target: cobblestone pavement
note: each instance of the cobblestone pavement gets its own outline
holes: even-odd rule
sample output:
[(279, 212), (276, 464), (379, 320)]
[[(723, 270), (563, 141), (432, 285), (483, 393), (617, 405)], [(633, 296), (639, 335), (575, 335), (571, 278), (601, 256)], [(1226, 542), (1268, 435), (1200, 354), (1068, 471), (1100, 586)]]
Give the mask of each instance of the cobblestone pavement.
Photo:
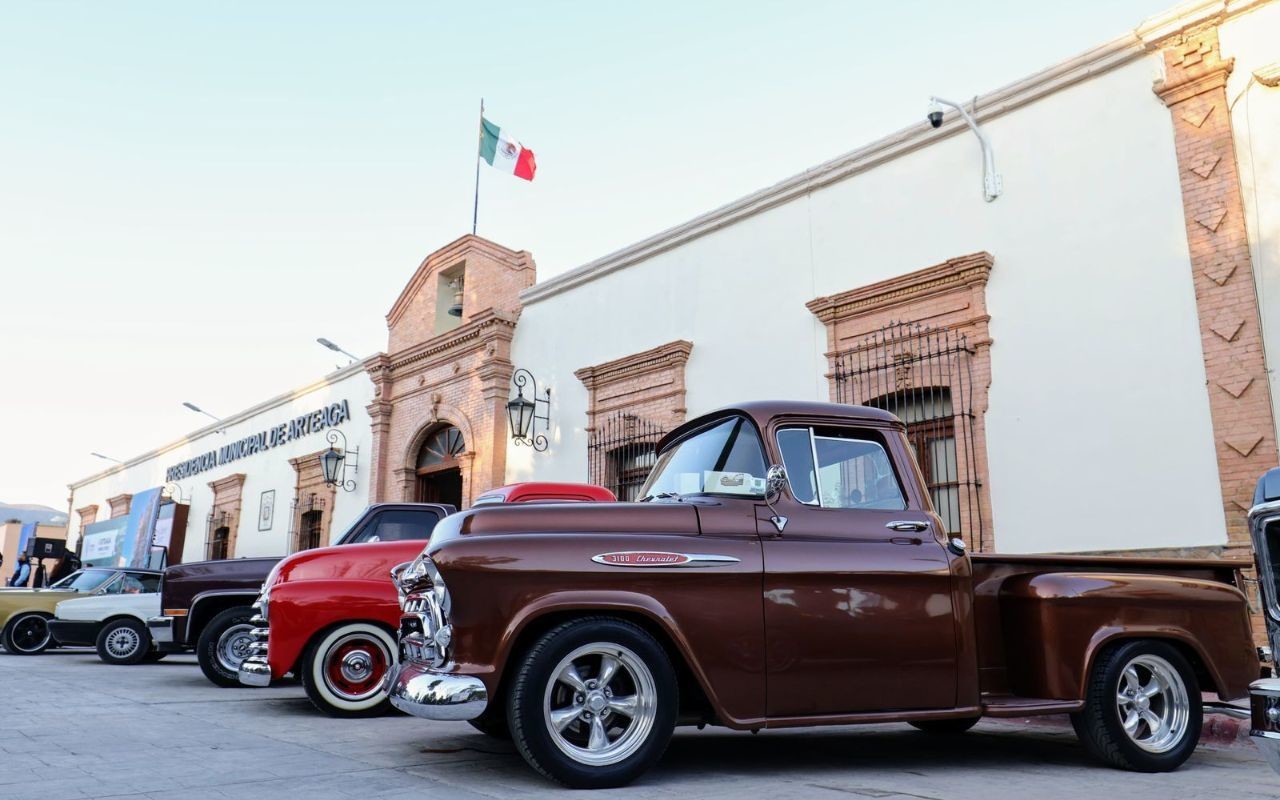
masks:
[[(128, 667), (107, 666), (88, 651), (56, 651), (35, 658), (0, 654), (0, 800), (131, 797), (225, 800), (229, 798), (523, 798), (559, 794), (564, 791), (534, 775), (508, 744), (489, 740), (462, 723), (432, 723), (403, 716), (358, 720), (333, 720), (314, 711), (298, 684), (262, 689), (219, 689), (205, 681), (191, 655), (172, 656), (157, 664)], [(1013, 797), (1043, 800), (1123, 797), (1127, 800), (1207, 798), (1241, 800), (1280, 797), (1280, 782), (1251, 746), (1202, 747), (1180, 771), (1167, 775), (1140, 775), (1107, 769), (1090, 763), (1070, 732), (1057, 725), (984, 722), (964, 737), (942, 740), (896, 725), (743, 734), (713, 730), (679, 730), (659, 768), (628, 789), (594, 793), (590, 797), (679, 798), (795, 797), (972, 800)]]

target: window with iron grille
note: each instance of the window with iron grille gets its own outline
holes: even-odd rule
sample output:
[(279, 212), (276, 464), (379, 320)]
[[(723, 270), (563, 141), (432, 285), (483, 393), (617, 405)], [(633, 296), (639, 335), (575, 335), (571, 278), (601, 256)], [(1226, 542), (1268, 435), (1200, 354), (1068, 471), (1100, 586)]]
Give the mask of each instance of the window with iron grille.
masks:
[(292, 504), (290, 539), (290, 553), (319, 547), (324, 544), (323, 515), (326, 500), (310, 492), (305, 498), (295, 498)]
[(589, 482), (611, 489), (620, 501), (633, 501), (639, 499), (639, 491), (656, 461), (656, 445), (665, 432), (655, 424), (630, 413), (621, 413), (607, 419), (591, 432), (588, 444), (588, 460)]
[(949, 533), (970, 538), (982, 552), (986, 535), (980, 488), (984, 478), (979, 471), (973, 424), (971, 359), (974, 354), (964, 335), (911, 323), (894, 323), (866, 337), (860, 345), (835, 355), (833, 377), (838, 402), (871, 406), (891, 412), (906, 424), (907, 438), (919, 464), (934, 505)]
[(224, 511), (209, 514), (207, 521), (206, 550), (205, 556), (206, 560), (220, 560), (228, 558), (229, 554), (230, 533), (233, 525), (233, 517), (228, 513)]

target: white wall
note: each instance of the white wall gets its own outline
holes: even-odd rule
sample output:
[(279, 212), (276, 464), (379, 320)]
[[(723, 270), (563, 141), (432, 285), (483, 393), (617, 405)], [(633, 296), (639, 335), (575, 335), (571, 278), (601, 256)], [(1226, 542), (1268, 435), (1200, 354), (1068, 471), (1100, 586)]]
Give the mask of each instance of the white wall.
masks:
[(1228, 101), (1234, 103), (1232, 118), (1247, 226), (1256, 279), (1277, 435), (1280, 434), (1280, 363), (1280, 87), (1269, 88), (1251, 80), (1253, 72), (1261, 67), (1280, 65), (1280, 4), (1270, 4), (1224, 23), (1218, 31), (1223, 57), (1236, 59), (1227, 87)]
[(988, 288), (993, 374), (987, 425), (991, 488), (998, 548), (1006, 552), (1087, 550), (1222, 544), (1225, 535), (1170, 115), (1151, 89), (1159, 58), (1152, 54), (988, 123), (1006, 193), (991, 205), (982, 201), (978, 144), (970, 134), (955, 136), (567, 291), (525, 306), (517, 332), (512, 360), (553, 388), (551, 449), (543, 454), (511, 446), (508, 478), (585, 479), (587, 393), (572, 371), (684, 337), (695, 344), (687, 370), (689, 415), (745, 399), (826, 398), (824, 329), (803, 303), (984, 249), (996, 259)]
[[(347, 401), (351, 418), (337, 426), (347, 438), (348, 447), (358, 449), (355, 492), (337, 491), (330, 533), (336, 540), (367, 505), (372, 426), (366, 408), (373, 395), (372, 383), (362, 368), (357, 365), (342, 370), (317, 383), (232, 417), (223, 434), (204, 428), (184, 441), (160, 448), (161, 452), (130, 460), (125, 466), (107, 471), (74, 488), (73, 509), (97, 503), (99, 520), (110, 517), (108, 498), (123, 493), (134, 493), (165, 484), (167, 468), (203, 453), (265, 430), (335, 402)], [(192, 561), (203, 559), (213, 493), (208, 484), (233, 473), (245, 473), (235, 556), (283, 555), (286, 551), (296, 474), (288, 459), (328, 448), (325, 429), (176, 481), (190, 506), (183, 560)], [(274, 525), (267, 531), (258, 531), (259, 504), (262, 492), (275, 489)], [(73, 512), (71, 525), (76, 541), (79, 536), (79, 516)]]

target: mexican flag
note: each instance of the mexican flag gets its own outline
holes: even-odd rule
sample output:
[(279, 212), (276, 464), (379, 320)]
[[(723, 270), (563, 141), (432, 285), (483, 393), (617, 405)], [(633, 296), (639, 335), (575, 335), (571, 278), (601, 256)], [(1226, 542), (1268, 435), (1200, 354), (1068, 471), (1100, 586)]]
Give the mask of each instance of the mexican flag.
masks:
[(504, 129), (482, 117), (482, 128), (480, 140), (480, 156), (490, 165), (497, 169), (528, 181), (532, 181), (536, 170), (534, 152), (524, 147)]

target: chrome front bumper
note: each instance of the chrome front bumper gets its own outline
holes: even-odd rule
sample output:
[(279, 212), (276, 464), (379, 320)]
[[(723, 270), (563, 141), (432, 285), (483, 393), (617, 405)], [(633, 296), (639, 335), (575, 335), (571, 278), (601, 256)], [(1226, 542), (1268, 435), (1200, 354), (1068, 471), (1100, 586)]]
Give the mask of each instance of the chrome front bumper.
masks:
[(1280, 679), (1273, 678), (1256, 681), (1250, 686), (1251, 709), (1252, 713), (1250, 734), (1255, 744), (1276, 772), (1280, 774)]
[(474, 719), (482, 714), (488, 703), (488, 690), (478, 678), (437, 671), (421, 663), (407, 661), (389, 673), (389, 698), (392, 705), (403, 712), (426, 719), (442, 721), (462, 721)]
[(253, 640), (249, 645), (249, 654), (240, 664), (237, 674), (238, 680), (242, 685), (257, 688), (269, 686), (272, 679), (272, 674), (268, 659), (269, 626), (266, 618), (262, 617), (260, 605), (256, 604), (250, 608), (256, 613), (249, 623), (255, 626), (249, 633)]

